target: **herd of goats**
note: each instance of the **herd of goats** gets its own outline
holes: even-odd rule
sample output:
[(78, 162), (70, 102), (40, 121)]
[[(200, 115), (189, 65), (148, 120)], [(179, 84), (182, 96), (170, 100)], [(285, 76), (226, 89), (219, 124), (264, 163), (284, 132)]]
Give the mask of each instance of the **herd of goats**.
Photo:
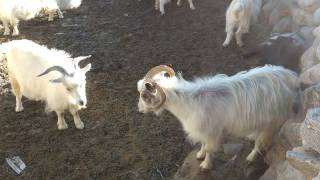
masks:
[[(267, 40), (259, 45), (245, 56), (260, 55), (264, 64), (274, 64), (255, 68), (229, 76), (222, 74), (200, 78), (190, 81), (184, 80), (180, 74), (176, 74), (172, 67), (161, 65), (151, 68), (142, 79), (138, 81), (137, 86), (140, 95), (138, 105), (139, 111), (143, 113), (153, 112), (159, 116), (163, 110), (168, 110), (179, 119), (190, 141), (201, 144), (201, 148), (195, 156), (202, 161), (199, 167), (204, 170), (211, 168), (213, 155), (218, 149), (224, 135), (228, 134), (239, 137), (246, 137), (255, 141), (254, 148), (247, 157), (248, 161), (253, 162), (259, 154), (268, 148), (274, 136), (278, 132), (285, 121), (289, 119), (291, 115), (299, 110), (301, 102), (302, 83), (299, 77), (300, 69), (300, 58), (303, 52), (308, 48), (299, 32), (280, 34), (273, 35)], [(0, 44), (1, 60), (6, 63), (13, 94), (16, 98), (16, 112), (23, 111), (23, 106), (21, 100), (22, 96), (32, 100), (45, 101), (47, 112), (56, 111), (58, 129), (62, 130), (68, 127), (64, 118), (64, 112), (69, 111), (73, 116), (76, 128), (83, 129), (84, 125), (79, 116), (78, 111), (86, 107), (87, 100), (86, 95), (86, 73), (91, 69), (91, 63), (81, 68), (79, 62), (90, 57), (90, 55), (73, 58), (65, 51), (47, 48), (30, 40), (14, 40)], [(30, 19), (40, 14), (48, 16), (51, 21), (57, 13), (61, 19), (63, 15), (61, 10), (71, 9), (80, 6), (82, 0), (0, 0), (0, 17), (5, 29), (3, 35), (10, 35), (10, 26), (14, 27), (11, 35), (18, 35), (18, 21)], [(250, 23), (257, 21), (263, 2), (262, 0), (233, 0), (227, 10), (226, 15), (226, 30), (227, 36), (223, 46), (228, 46), (235, 32), (236, 41), (239, 46), (243, 46), (242, 35), (249, 32)], [(160, 10), (164, 15), (164, 5), (170, 0), (155, 0), (155, 8)], [(193, 0), (189, 0), (190, 9), (194, 9)], [(317, 27), (314, 32), (320, 31)]]

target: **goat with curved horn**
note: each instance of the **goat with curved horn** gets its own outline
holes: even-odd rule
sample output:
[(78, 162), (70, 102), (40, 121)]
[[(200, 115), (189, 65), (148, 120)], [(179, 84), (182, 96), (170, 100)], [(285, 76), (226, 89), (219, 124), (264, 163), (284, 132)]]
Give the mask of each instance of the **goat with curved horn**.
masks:
[(47, 69), (42, 73), (38, 75), (38, 77), (42, 76), (49, 73), (49, 72), (53, 71), (57, 71), (64, 75), (65, 77), (65, 75), (70, 77), (71, 76), (73, 75), (71, 74), (69, 74), (63, 67), (59, 66), (53, 66)]
[(42, 101), (46, 104), (46, 112), (55, 112), (57, 115), (57, 125), (59, 130), (67, 129), (68, 127), (64, 117), (65, 111), (69, 111), (73, 117), (74, 122), (77, 129), (84, 129), (84, 124), (81, 120), (78, 112), (82, 109), (86, 108), (87, 103), (86, 90), (86, 73), (90, 71), (91, 65), (89, 62), (83, 69), (75, 65), (74, 59), (80, 60), (85, 58), (69, 58), (73, 56), (62, 50), (50, 49), (45, 46), (26, 39), (21, 40), (15, 40), (0, 44), (0, 52), (4, 53), (0, 59), (6, 59), (6, 63), (9, 74), (10, 83), (12, 84), (12, 91), (16, 98), (15, 112), (19, 112), (23, 110), (22, 97), (25, 96), (31, 100)]

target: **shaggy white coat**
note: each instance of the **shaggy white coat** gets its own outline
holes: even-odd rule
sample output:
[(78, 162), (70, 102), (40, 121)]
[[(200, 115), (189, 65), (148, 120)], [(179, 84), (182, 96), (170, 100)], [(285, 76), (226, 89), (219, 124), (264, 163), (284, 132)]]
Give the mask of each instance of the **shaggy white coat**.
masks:
[[(207, 169), (211, 167), (211, 155), (218, 150), (223, 135), (227, 134), (239, 137), (245, 137), (250, 135), (256, 140), (254, 148), (247, 158), (250, 161), (254, 160), (256, 156), (263, 148), (267, 148), (273, 136), (280, 128), (284, 121), (288, 119), (294, 102), (298, 92), (299, 84), (297, 75), (292, 71), (276, 66), (267, 66), (255, 68), (247, 72), (241, 72), (233, 76), (219, 75), (212, 77), (202, 78), (198, 78), (191, 82), (184, 80), (181, 76), (168, 78), (159, 75), (154, 78), (155, 82), (163, 89), (166, 95), (166, 100), (164, 104), (161, 108), (154, 111), (157, 115), (164, 109), (168, 110), (178, 118), (190, 140), (194, 143), (200, 143), (203, 145), (197, 155), (199, 159), (205, 158), (203, 162), (200, 164), (201, 168)], [(139, 111), (144, 112), (147, 108), (140, 96), (139, 103)], [(144, 85), (142, 79), (138, 83), (138, 89), (140, 92)]]
[[(91, 65), (84, 67), (86, 68), (81, 69), (74, 63), (74, 59), (67, 53), (63, 51), (54, 49), (49, 49), (46, 47), (35, 43), (29, 40), (16, 40), (1, 44), (0, 48), (0, 52), (3, 53), (1, 59), (6, 60), (7, 64), (10, 83), (11, 83), (13, 92), (16, 97), (16, 111), (18, 112), (23, 110), (21, 99), (24, 96), (29, 99), (38, 101), (42, 101), (46, 103), (46, 111), (50, 112), (55, 111), (58, 116), (58, 129), (66, 129), (67, 125), (64, 120), (63, 114), (65, 110), (69, 110), (74, 117), (77, 128), (82, 129), (84, 126), (78, 115), (78, 111), (86, 106), (87, 101), (85, 88), (86, 82), (86, 78), (85, 73), (90, 69)], [(41, 77), (36, 77), (51, 66), (61, 66), (69, 73), (74, 73), (74, 77), (67, 80), (68, 84), (50, 82), (63, 76), (61, 72), (53, 71)], [(83, 101), (83, 105), (79, 105), (78, 101)], [(78, 87), (72, 87), (74, 86), (80, 86)]]

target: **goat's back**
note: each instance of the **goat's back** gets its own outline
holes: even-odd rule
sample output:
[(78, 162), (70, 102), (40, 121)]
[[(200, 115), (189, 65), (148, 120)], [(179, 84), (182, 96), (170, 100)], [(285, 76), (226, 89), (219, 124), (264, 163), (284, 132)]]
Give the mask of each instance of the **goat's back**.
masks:
[(49, 49), (44, 46), (39, 45), (31, 41), (27, 40), (16, 40), (1, 44), (0, 51), (5, 54), (7, 62), (9, 77), (13, 78), (17, 81), (24, 96), (28, 97), (29, 99), (33, 99), (40, 100), (46, 97), (46, 91), (48, 91), (62, 85), (51, 83), (48, 81), (61, 77), (61, 74), (58, 72), (51, 72), (45, 76), (36, 77), (43, 72), (48, 68), (56, 65), (60, 66), (64, 68), (70, 72), (74, 69), (72, 62), (69, 58), (70, 56), (63, 51), (59, 51), (54, 49)]

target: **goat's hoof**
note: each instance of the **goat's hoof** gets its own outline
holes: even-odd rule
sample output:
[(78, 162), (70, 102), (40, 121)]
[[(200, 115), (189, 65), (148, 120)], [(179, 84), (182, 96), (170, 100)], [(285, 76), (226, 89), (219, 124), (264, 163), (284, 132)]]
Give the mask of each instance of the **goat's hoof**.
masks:
[(226, 43), (226, 42), (222, 44), (223, 47), (227, 47), (229, 44), (230, 43)]
[(84, 129), (84, 123), (83, 122), (79, 122), (81, 123), (75, 124), (77, 129)]
[(65, 123), (61, 125), (59, 123), (58, 126), (59, 131), (60, 130), (64, 130), (68, 128), (68, 125)]
[(252, 163), (256, 158), (256, 154), (252, 152), (246, 157), (246, 161), (250, 163)]
[(197, 151), (196, 158), (199, 160), (203, 160), (205, 157), (205, 153), (201, 152), (201, 149), (198, 153)]
[(203, 161), (200, 165), (200, 170), (201, 172), (205, 172), (209, 171), (212, 167), (212, 163), (210, 161), (210, 163)]
[(65, 17), (62, 15), (58, 17), (61, 19), (63, 19)]
[(18, 36), (19, 34), (19, 32), (14, 32), (13, 31), (12, 36)]
[(181, 2), (176, 4), (178, 5), (177, 6), (181, 7), (179, 6), (181, 6)]
[(193, 10), (197, 9), (193, 6), (190, 6), (191, 11), (192, 10)]
[(16, 107), (15, 110), (16, 112), (20, 112), (24, 110), (24, 108), (22, 107)]

